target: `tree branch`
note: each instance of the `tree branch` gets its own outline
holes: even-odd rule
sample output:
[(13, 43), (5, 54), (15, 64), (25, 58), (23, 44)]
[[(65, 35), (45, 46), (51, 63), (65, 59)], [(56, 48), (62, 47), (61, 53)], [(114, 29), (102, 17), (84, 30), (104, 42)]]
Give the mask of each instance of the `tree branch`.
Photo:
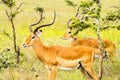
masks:
[(5, 10), (5, 12), (6, 14), (9, 19), (10, 21), (11, 19), (11, 18), (7, 10)]
[(18, 7), (16, 8), (15, 12), (17, 12), (23, 4), (23, 3), (24, 2), (20, 3)]
[(77, 11), (75, 15), (75, 17), (77, 17), (79, 13), (79, 8), (78, 6)]
[(12, 40), (14, 39), (4, 30), (3, 33), (7, 36)]

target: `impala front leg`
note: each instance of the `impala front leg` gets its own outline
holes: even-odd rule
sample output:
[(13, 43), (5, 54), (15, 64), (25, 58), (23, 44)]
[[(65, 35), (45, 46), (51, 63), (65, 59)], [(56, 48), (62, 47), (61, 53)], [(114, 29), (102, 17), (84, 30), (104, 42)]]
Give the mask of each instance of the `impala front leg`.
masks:
[(48, 78), (48, 80), (52, 80), (51, 73), (51, 69), (49, 68), (47, 68)]
[(51, 68), (52, 80), (56, 80), (56, 76), (57, 70), (56, 66), (54, 66)]
[(48, 76), (48, 80), (56, 80), (56, 74), (57, 70), (55, 66), (51, 66), (53, 67), (47, 67)]

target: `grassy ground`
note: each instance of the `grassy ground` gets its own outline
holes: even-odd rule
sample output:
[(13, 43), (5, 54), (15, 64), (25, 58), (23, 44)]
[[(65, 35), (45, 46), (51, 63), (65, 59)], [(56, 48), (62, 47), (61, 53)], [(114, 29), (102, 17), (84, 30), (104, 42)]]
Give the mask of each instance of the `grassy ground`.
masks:
[[(47, 20), (43, 21), (43, 24), (48, 22), (51, 20), (53, 13), (54, 9), (56, 11), (57, 15), (56, 23), (52, 26), (47, 28), (44, 28), (43, 31), (41, 38), (43, 43), (48, 46), (53, 45), (69, 46), (69, 43), (70, 42), (61, 40), (60, 38), (65, 31), (67, 27), (66, 28), (66, 23), (69, 18), (75, 14), (75, 10), (68, 6), (66, 4), (64, 0), (20, 0), (16, 0), (17, 4), (18, 4), (23, 1), (26, 3), (22, 6), (22, 10), (23, 10), (20, 14), (19, 13), (15, 19), (15, 23), (17, 36), (17, 42), (19, 45), (21, 49), (20, 63), (19, 65), (15, 64), (16, 66), (12, 65), (9, 68), (0, 70), (0, 80), (47, 80), (46, 70), (45, 70), (44, 66), (36, 57), (33, 53), (32, 48), (25, 49), (21, 46), (24, 42), (29, 33), (28, 27), (29, 25), (37, 20), (38, 15), (33, 9), (38, 6), (40, 6), (44, 7), (45, 11), (44, 17), (45, 15), (46, 19)], [(120, 59), (119, 61), (120, 53), (120, 39), (119, 37), (120, 31), (119, 31), (115, 29), (110, 29), (101, 33), (102, 38), (104, 38), (113, 41), (116, 45), (117, 50), (116, 51), (116, 55), (114, 58), (115, 62), (113, 64), (109, 63), (109, 61), (104, 60), (104, 70), (103, 79), (101, 80), (120, 80)], [(0, 55), (3, 55), (1, 54), (6, 48), (10, 48), (12, 50), (8, 52), (4, 52), (5, 57), (5, 59), (7, 55), (7, 59), (9, 56), (9, 62), (13, 62), (15, 63), (15, 54), (13, 50), (13, 46), (12, 41), (9, 37), (4, 34), (4, 31), (10, 34), (12, 38), (12, 29), (6, 15), (5, 14), (4, 9), (8, 9), (7, 8), (0, 4), (0, 49)], [(85, 80), (85, 79), (79, 70), (71, 71), (64, 71), (58, 70), (57, 74), (57, 80)], [(112, 5), (120, 4), (119, 1), (120, 0), (101, 0), (103, 4), (103, 13), (102, 13), (104, 16), (104, 12), (108, 11), (109, 7)], [(89, 29), (79, 33), (79, 37), (81, 37), (84, 35), (88, 37), (96, 37), (96, 36), (95, 32)], [(98, 60), (95, 60), (94, 66), (94, 70), (98, 73)], [(73, 1), (76, 3), (79, 3), (79, 0), (70, 0)]]

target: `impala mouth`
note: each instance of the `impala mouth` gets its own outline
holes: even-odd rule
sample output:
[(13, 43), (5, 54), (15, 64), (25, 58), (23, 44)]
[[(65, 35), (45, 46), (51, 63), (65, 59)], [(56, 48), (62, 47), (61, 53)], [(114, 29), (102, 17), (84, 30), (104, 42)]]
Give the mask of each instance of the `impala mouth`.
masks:
[(62, 37), (60, 38), (63, 40), (68, 40), (66, 38)]
[(26, 48), (27, 47), (26, 44), (23, 44), (23, 47)]

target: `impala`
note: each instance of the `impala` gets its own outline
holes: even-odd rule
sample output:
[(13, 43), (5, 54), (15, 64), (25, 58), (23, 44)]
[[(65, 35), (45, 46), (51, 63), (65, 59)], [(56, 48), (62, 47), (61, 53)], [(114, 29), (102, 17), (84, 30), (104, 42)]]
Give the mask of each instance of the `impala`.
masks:
[[(86, 46), (91, 47), (95, 49), (95, 53), (98, 57), (100, 54), (99, 46), (97, 40), (98, 39), (92, 38), (84, 38), (80, 39), (76, 36), (71, 34), (72, 29), (73, 28), (69, 27), (62, 37), (63, 40), (70, 39), (71, 45), (72, 46)], [(115, 54), (115, 52), (116, 48), (114, 43), (108, 40), (103, 40), (106, 53), (105, 55), (104, 53), (104, 58), (107, 54), (107, 56), (111, 61), (113, 61), (112, 58)]]
[(40, 28), (52, 25), (55, 21), (56, 14), (54, 12), (54, 18), (52, 22), (52, 23), (39, 26), (38, 27), (34, 29), (34, 31), (31, 30), (32, 29), (30, 25), (30, 34), (29, 37), (28, 37), (23, 45), (25, 47), (27, 47), (32, 46), (37, 57), (45, 66), (46, 70), (47, 68), (48, 76), (48, 80), (56, 80), (56, 75), (57, 69), (64, 69), (69, 70), (77, 68), (75, 69), (81, 69), (81, 70), (86, 77), (88, 77), (94, 80), (98, 80), (98, 78), (94, 72), (92, 68), (94, 57), (93, 58), (94, 54), (94, 49), (89, 47), (81, 46), (64, 47), (60, 46), (46, 46), (44, 45), (39, 37), (42, 31), (40, 30), (39, 32), (38, 29)]

